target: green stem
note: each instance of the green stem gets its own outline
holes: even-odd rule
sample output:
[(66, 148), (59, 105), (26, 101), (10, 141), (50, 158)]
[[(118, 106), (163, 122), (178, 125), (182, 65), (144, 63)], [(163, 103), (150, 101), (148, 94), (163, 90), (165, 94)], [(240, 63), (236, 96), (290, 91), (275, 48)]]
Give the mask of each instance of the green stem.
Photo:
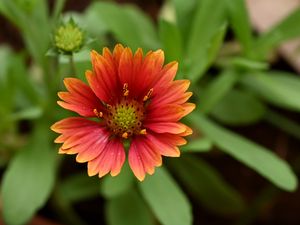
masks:
[(74, 61), (74, 57), (72, 53), (69, 58), (70, 67), (72, 75), (75, 77), (76, 77), (76, 69)]

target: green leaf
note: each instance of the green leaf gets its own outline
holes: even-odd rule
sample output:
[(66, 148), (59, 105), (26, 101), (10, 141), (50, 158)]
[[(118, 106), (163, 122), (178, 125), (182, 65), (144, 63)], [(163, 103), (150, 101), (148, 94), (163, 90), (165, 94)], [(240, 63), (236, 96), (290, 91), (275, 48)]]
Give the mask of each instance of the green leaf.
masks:
[(108, 199), (116, 197), (130, 189), (133, 186), (135, 179), (127, 163), (125, 163), (120, 174), (116, 177), (106, 176), (103, 181), (100, 190), (102, 195)]
[(229, 14), (230, 24), (235, 34), (235, 35), (240, 42), (242, 46), (245, 53), (249, 53), (252, 49), (253, 43), (252, 30), (251, 25), (249, 19), (248, 12), (245, 5), (245, 1), (243, 0), (225, 0)]
[(13, 225), (25, 224), (33, 216), (35, 212), (43, 206), (47, 200), (52, 189), (54, 183), (56, 168), (56, 153), (52, 150), (49, 142), (50, 138), (48, 125), (46, 126), (40, 126), (36, 131), (29, 145), (24, 149), (20, 150), (10, 163), (9, 166), (5, 172), (3, 179), (2, 188), (3, 212), (3, 216), (6, 224)]
[(209, 138), (205, 137), (199, 137), (201, 138), (190, 140), (192, 141), (188, 141), (188, 143), (180, 148), (182, 152), (183, 153), (188, 152), (186, 153), (193, 152), (209, 152), (212, 147), (212, 142)]
[(249, 58), (239, 57), (234, 57), (234, 58), (230, 60), (230, 66), (234, 66), (237, 68), (239, 68), (247, 70), (266, 70), (269, 68), (269, 64), (266, 62), (259, 61), (250, 59)]
[[(20, 1), (2, 0), (0, 7), (0, 13), (2, 14), (18, 27), (20, 30), (27, 48), (27, 49), (35, 60), (37, 62), (44, 68), (46, 67), (46, 60), (44, 55), (49, 45), (50, 39), (50, 23), (49, 23), (47, 3), (45, 0), (34, 1), (30, 1), (26, 3), (24, 1)], [(24, 7), (24, 2), (26, 6)]]
[(143, 182), (139, 183), (139, 187), (144, 198), (151, 208), (153, 212), (162, 224), (167, 225), (188, 225), (192, 224), (192, 215), (191, 206), (188, 200), (184, 194), (176, 183), (165, 169), (159, 167), (153, 176), (149, 177)]
[(296, 138), (300, 140), (300, 124), (274, 111), (268, 110), (265, 116), (265, 120), (274, 126), (278, 128)]
[(14, 84), (11, 81), (12, 79), (9, 72), (10, 66), (11, 68), (12, 54), (11, 50), (8, 46), (4, 45), (1, 45), (0, 50), (0, 59), (1, 63), (0, 72), (0, 85), (1, 93), (0, 98), (1, 104), (0, 111), (1, 119), (11, 111), (12, 105), (13, 93), (15, 88), (13, 88)]
[(75, 174), (68, 177), (58, 186), (59, 195), (63, 198), (64, 198), (64, 201), (71, 202), (79, 202), (79, 201), (94, 197), (99, 195), (99, 187), (100, 185), (99, 178), (95, 177), (89, 177), (84, 173), (78, 173), (80, 174)]
[[(85, 13), (88, 18), (90, 13), (94, 19), (99, 20), (102, 25), (106, 26), (106, 29), (114, 34), (117, 40), (129, 46), (134, 49), (139, 47), (143, 47), (147, 49), (154, 49), (158, 47), (158, 38), (153, 24), (151, 20), (144, 14), (133, 6), (127, 5), (118, 6), (120, 5), (110, 2), (96, 2), (91, 4)], [(98, 26), (93, 28), (98, 30)]]
[(300, 111), (300, 91), (299, 93), (300, 87), (300, 79), (298, 75), (290, 74), (282, 72), (277, 72), (271, 71), (273, 72), (258, 72), (254, 74), (252, 73), (244, 77), (242, 83), (253, 90), (269, 102), (277, 106), (296, 111)]
[(13, 120), (30, 119), (36, 119), (42, 116), (43, 110), (42, 112), (42, 108), (38, 107), (29, 107), (22, 110), (12, 114), (11, 117)]
[(297, 187), (297, 180), (296, 176), (293, 172), (290, 167), (285, 161), (281, 159), (276, 155), (267, 149), (255, 143), (250, 141), (243, 137), (231, 131), (221, 127), (209, 120), (199, 113), (197, 114), (193, 113), (193, 114), (189, 116), (193, 123), (200, 127), (201, 131), (206, 135), (213, 140), (218, 147), (225, 152), (251, 168), (256, 171), (277, 186), (282, 189), (289, 191), (294, 191)]
[(186, 155), (178, 160), (174, 160), (170, 161), (172, 168), (174, 168), (176, 174), (183, 183), (187, 190), (198, 200), (207, 208), (214, 212), (223, 214), (227, 214), (238, 213), (244, 210), (244, 203), (239, 193), (230, 186), (224, 181), (216, 170), (204, 161), (198, 158)]
[(107, 221), (109, 225), (155, 225), (154, 219), (142, 198), (140, 197), (138, 193), (135, 189), (131, 189), (121, 195), (111, 199), (109, 199), (105, 206), (106, 210), (106, 215)]
[(267, 53), (282, 42), (290, 39), (298, 37), (300, 34), (299, 19), (300, 21), (300, 9), (298, 8), (292, 13), (291, 13), (284, 19), (274, 26), (267, 32), (262, 35), (257, 41), (254, 46), (253, 53), (254, 54), (261, 58), (266, 56)]
[[(222, 38), (217, 38), (215, 37), (224, 36), (224, 29), (225, 13), (226, 9), (223, 1), (211, 0), (203, 0), (198, 2), (198, 5), (194, 20), (193, 21), (191, 30), (187, 44), (186, 61), (186, 66), (188, 69), (187, 73), (189, 79), (194, 80), (199, 79), (204, 73), (208, 63), (208, 53), (211, 46), (216, 45), (216, 46), (220, 45), (219, 40)], [(212, 42), (218, 40), (217, 44)], [(219, 33), (223, 34), (221, 36)]]
[(219, 76), (209, 83), (202, 93), (201, 96), (200, 100), (201, 104), (199, 104), (199, 106), (201, 111), (207, 113), (211, 111), (214, 107), (232, 88), (238, 80), (240, 76), (239, 75), (236, 71), (232, 70), (224, 70)]
[(184, 40), (185, 42), (188, 37), (187, 33), (188, 35), (191, 26), (191, 22), (193, 19), (194, 12), (197, 7), (197, 5), (199, 1), (195, 0), (171, 0), (172, 4), (173, 3), (176, 13), (176, 21), (179, 27), (184, 38)]
[(162, 43), (162, 48), (163, 48), (165, 52), (166, 60), (168, 62), (175, 60), (177, 61), (181, 61), (182, 57), (182, 43), (180, 31), (179, 31), (177, 26), (163, 19), (159, 19), (159, 33), (160, 39)]
[(205, 70), (209, 68), (209, 67), (214, 61), (217, 56), (219, 49), (220, 49), (224, 39), (227, 29), (227, 23), (223, 23), (225, 24), (222, 24), (212, 37), (209, 45), (207, 51), (207, 61), (204, 68)]
[(261, 119), (264, 115), (266, 111), (264, 104), (257, 98), (254, 95), (247, 92), (233, 89), (224, 96), (216, 105), (211, 112), (214, 117), (220, 121), (225, 124), (232, 125), (245, 125), (250, 124), (256, 122)]

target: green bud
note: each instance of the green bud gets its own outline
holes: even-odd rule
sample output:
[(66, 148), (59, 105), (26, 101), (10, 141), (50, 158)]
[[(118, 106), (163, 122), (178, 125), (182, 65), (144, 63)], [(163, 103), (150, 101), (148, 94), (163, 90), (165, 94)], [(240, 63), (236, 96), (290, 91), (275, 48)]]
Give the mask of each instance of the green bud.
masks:
[(71, 18), (69, 22), (58, 27), (55, 33), (54, 38), (54, 43), (55, 47), (60, 53), (67, 54), (71, 54), (80, 50), (84, 43), (84, 34), (82, 30), (77, 26)]

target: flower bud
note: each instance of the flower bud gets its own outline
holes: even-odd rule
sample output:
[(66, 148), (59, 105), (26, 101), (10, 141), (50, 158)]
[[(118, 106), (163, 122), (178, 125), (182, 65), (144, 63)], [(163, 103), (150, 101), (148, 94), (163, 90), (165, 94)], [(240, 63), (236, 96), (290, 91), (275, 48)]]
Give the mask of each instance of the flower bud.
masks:
[(55, 32), (54, 39), (54, 43), (55, 47), (58, 51), (59, 52), (65, 54), (71, 54), (80, 50), (84, 43), (84, 33), (72, 19), (70, 19), (70, 21), (65, 24), (63, 24), (57, 28)]

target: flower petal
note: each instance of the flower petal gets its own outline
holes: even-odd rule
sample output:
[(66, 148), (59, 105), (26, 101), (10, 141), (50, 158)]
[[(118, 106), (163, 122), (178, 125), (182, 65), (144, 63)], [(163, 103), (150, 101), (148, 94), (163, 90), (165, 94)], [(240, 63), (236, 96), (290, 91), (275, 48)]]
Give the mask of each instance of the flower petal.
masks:
[[(190, 80), (177, 80), (164, 87), (160, 87), (160, 91), (157, 91), (153, 93), (152, 102), (153, 105), (173, 104), (181, 104), (185, 102), (190, 96), (190, 93), (188, 98), (185, 94), (185, 92), (188, 88), (190, 84)], [(184, 100), (186, 100), (185, 101), (181, 101)]]
[(182, 117), (186, 116), (187, 115), (193, 111), (195, 109), (196, 105), (193, 103), (185, 103), (183, 104), (182, 105), (183, 109), (184, 107), (184, 113)]
[(117, 73), (117, 68), (115, 64), (109, 56), (106, 58), (95, 51), (91, 51), (91, 55), (93, 67), (93, 72), (89, 71), (86, 72), (86, 77), (88, 81), (91, 88), (97, 96), (100, 99), (105, 102), (110, 102), (118, 97), (120, 92), (119, 87), (120, 87), (119, 80)]
[(123, 45), (119, 44), (117, 44), (114, 49), (113, 52), (113, 57), (116, 64), (117, 69), (119, 66), (120, 59), (123, 52), (125, 48), (124, 49)]
[(147, 128), (148, 128), (154, 132), (159, 133), (168, 133), (177, 134), (184, 133), (186, 130), (187, 129), (185, 125), (181, 123), (175, 122), (158, 122), (156, 123), (152, 123), (146, 124), (145, 122), (144, 126)]
[(94, 110), (94, 109), (98, 109), (101, 107), (101, 103), (97, 97), (93, 92), (90, 87), (80, 80), (75, 78), (65, 78), (64, 83), (68, 91), (69, 92), (59, 92), (58, 95), (63, 101), (59, 101), (57, 102), (60, 106), (64, 108), (75, 112), (82, 116), (89, 117), (95, 117)]
[(110, 172), (112, 176), (116, 176), (120, 171), (123, 164), (125, 160), (125, 152), (123, 146), (123, 145), (119, 139), (111, 139), (106, 146), (106, 148), (101, 153), (98, 157), (93, 160), (88, 162), (88, 175), (91, 176), (98, 174), (100, 178)]
[(176, 75), (178, 68), (178, 63), (174, 61), (173, 61), (164, 66), (162, 70), (160, 71), (159, 76), (158, 74), (159, 80), (154, 84), (153, 88), (156, 90), (157, 89), (161, 89), (159, 88), (164, 87), (173, 81)]
[(91, 160), (97, 157), (103, 150), (108, 142), (109, 137), (109, 133), (99, 123), (82, 118), (76, 117), (72, 117), (60, 121), (52, 125), (51, 129), (57, 132), (62, 134), (59, 141), (64, 141), (64, 142), (58, 153), (65, 154), (74, 154), (78, 153), (76, 160), (79, 162), (86, 162)]
[(159, 151), (161, 155), (172, 157), (178, 157), (180, 156), (180, 152), (177, 146), (183, 145), (186, 144), (186, 140), (178, 135), (163, 133), (165, 134), (157, 134), (150, 132), (148, 133), (147, 133), (146, 137), (149, 141), (153, 143)]
[(155, 146), (144, 137), (136, 137), (136, 138), (132, 140), (132, 142), (130, 146), (128, 158), (129, 162), (129, 164), (134, 174), (140, 181), (144, 180), (145, 176), (146, 173), (151, 174), (155, 173), (154, 172), (155, 167), (160, 166), (161, 166), (162, 162), (161, 156)]
[(149, 112), (147, 112), (147, 118), (145, 119), (145, 123), (164, 122), (176, 122), (184, 116), (185, 110), (181, 105), (174, 104), (158, 105), (160, 106), (150, 104), (148, 108), (149, 110)]

